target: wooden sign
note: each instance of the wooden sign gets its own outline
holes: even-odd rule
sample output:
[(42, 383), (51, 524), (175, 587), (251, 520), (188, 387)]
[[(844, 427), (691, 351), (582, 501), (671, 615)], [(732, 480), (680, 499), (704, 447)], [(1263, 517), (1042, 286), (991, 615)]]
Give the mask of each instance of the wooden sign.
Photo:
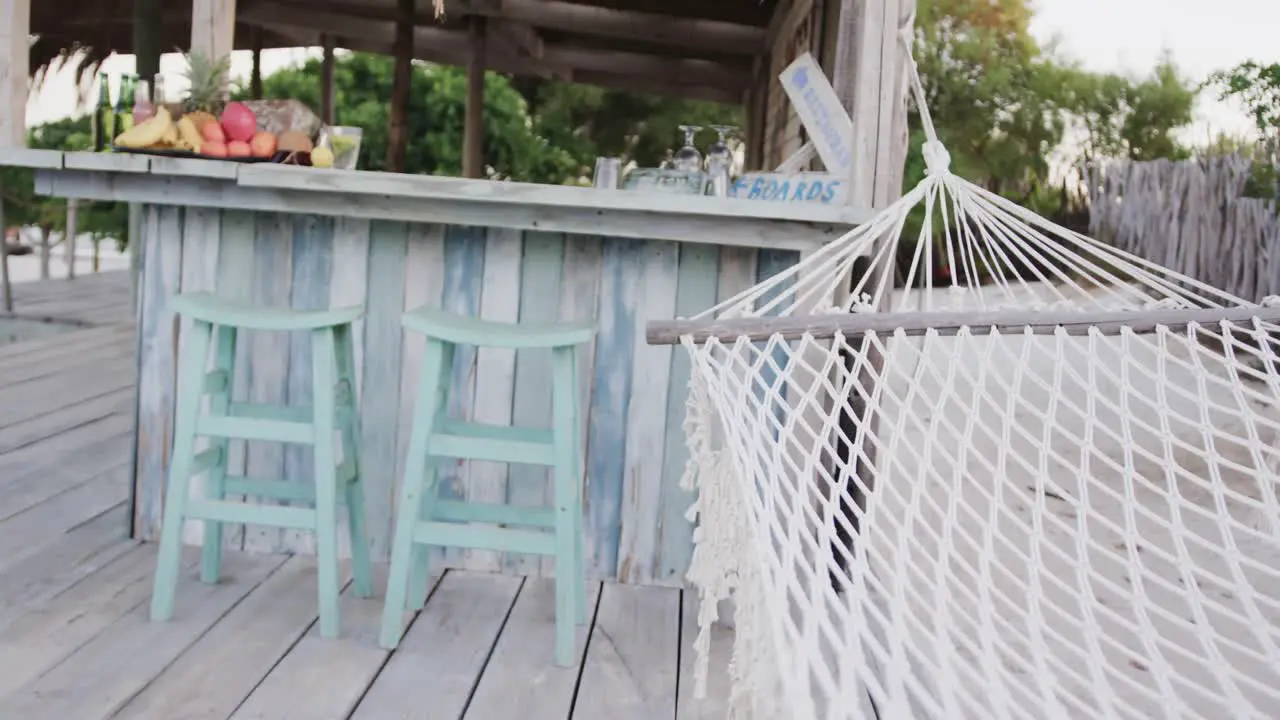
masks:
[(706, 193), (707, 178), (705, 174), (699, 171), (692, 171), (652, 168), (635, 169), (627, 174), (621, 189), (671, 194), (702, 195)]
[(832, 86), (811, 54), (806, 52), (798, 58), (781, 73), (780, 81), (826, 168), (830, 172), (843, 176), (850, 175), (853, 161), (852, 142), (852, 123)]
[(808, 172), (792, 173), (750, 173), (734, 179), (729, 189), (729, 197), (767, 202), (795, 202), (843, 205), (847, 196), (847, 184), (844, 177), (828, 173)]

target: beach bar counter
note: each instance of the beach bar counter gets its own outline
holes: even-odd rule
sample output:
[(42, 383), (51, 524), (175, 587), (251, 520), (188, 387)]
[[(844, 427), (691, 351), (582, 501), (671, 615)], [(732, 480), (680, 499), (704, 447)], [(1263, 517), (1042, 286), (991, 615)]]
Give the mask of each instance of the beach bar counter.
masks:
[[(401, 332), (403, 311), (428, 305), (500, 322), (595, 321), (600, 331), (580, 362), (587, 574), (628, 583), (682, 585), (692, 549), (691, 495), (679, 486), (687, 456), (683, 427), (690, 364), (683, 350), (645, 344), (646, 322), (692, 315), (794, 264), (803, 256), (847, 231), (868, 213), (845, 206), (732, 199), (135, 155), (0, 149), (0, 164), (36, 167), (37, 192), (55, 197), (136, 203), (142, 212), (133, 247), (138, 259), (137, 425), (133, 504), (134, 536), (157, 540), (173, 429), (177, 358), (185, 337), (169, 301), (178, 292), (206, 291), (263, 306), (320, 309), (364, 305), (355, 344), (367, 520), (374, 561), (386, 562), (425, 341), (418, 334)], [(454, 416), (486, 423), (550, 427), (550, 352), (460, 348), (450, 391)], [(305, 335), (244, 332), (238, 345), (235, 401), (310, 405), (310, 341)], [(442, 493), (474, 501), (542, 505), (549, 501), (548, 469), (461, 461), (441, 469)], [(232, 442), (229, 468), (234, 475), (311, 482), (309, 448)], [(229, 528), (226, 543), (256, 552), (314, 552), (311, 534), (271, 528)], [(551, 571), (551, 559), (477, 551), (447, 551), (448, 566), (526, 574)], [(200, 543), (199, 527), (186, 528), (187, 542)]]

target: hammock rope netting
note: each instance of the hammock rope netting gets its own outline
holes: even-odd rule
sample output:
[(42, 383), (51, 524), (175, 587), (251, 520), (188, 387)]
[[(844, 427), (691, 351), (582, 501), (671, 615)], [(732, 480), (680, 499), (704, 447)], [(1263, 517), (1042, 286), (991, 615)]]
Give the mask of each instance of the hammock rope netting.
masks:
[[(724, 327), (755, 319), (794, 317), (813, 327), (878, 311), (937, 321), (920, 331), (808, 332), (760, 338), (683, 335), (693, 366), (686, 428), (691, 455), (685, 486), (698, 489), (695, 557), (688, 576), (702, 591), (698, 648), (704, 662), (719, 601), (731, 596), (735, 611), (731, 715), (758, 720), (828, 718), (1280, 718), (1280, 512), (1276, 469), (1280, 459), (1280, 382), (1274, 300), (1250, 303), (1064, 228), (950, 173), (906, 52), (926, 134), (927, 178), (876, 217), (783, 273), (687, 321)], [(925, 208), (904, 284), (892, 291), (890, 269), (910, 211)], [(1055, 320), (1012, 327), (953, 326), (975, 312), (1018, 312)], [(1133, 320), (1118, 327), (1069, 327), (1057, 321), (1121, 312)], [(1154, 326), (1143, 318), (1197, 310), (1200, 321)], [(939, 287), (929, 269), (941, 265), (951, 280)]]

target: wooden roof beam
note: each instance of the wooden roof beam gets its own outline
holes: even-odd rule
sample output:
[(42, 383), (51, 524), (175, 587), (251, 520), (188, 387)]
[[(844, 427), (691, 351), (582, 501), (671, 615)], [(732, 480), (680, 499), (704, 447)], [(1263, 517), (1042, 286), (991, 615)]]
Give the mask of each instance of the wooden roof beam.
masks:
[[(767, 52), (765, 27), (718, 20), (678, 17), (656, 13), (589, 6), (563, 0), (446, 0), (447, 17), (476, 15), (526, 24), (534, 27), (602, 38), (631, 40), (680, 49), (694, 48), (715, 53), (754, 56)], [(391, 10), (345, 1), (325, 2), (315, 0), (308, 7), (320, 11), (338, 12), (347, 16), (393, 20)], [(422, 26), (439, 25), (433, 13), (428, 8), (419, 10), (415, 21)]]
[[(542, 75), (548, 72), (561, 78), (580, 80), (584, 71), (589, 77), (606, 78), (610, 81), (593, 83), (616, 87), (621, 78), (632, 78), (636, 82), (627, 84), (628, 89), (698, 87), (700, 97), (714, 96), (716, 102), (739, 102), (742, 94), (752, 81), (748, 65), (737, 66), (699, 59), (678, 59), (630, 52), (563, 46), (541, 42), (541, 64), (511, 51), (488, 52), (488, 67), (497, 71), (528, 75)], [(394, 21), (352, 19), (334, 11), (306, 10), (281, 3), (261, 2), (243, 10), (240, 17), (242, 22), (285, 32), (291, 29), (323, 33), (344, 39), (345, 47), (389, 54), (394, 40)], [(470, 42), (466, 32), (434, 27), (416, 27), (414, 35), (415, 58), (460, 66), (467, 64)]]

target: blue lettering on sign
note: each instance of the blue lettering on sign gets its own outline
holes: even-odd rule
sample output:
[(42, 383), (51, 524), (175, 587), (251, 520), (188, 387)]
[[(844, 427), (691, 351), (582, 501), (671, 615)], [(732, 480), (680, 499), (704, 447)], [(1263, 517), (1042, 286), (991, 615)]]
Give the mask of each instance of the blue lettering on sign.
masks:
[(826, 108), (821, 102), (816, 88), (808, 87), (802, 94), (802, 98), (813, 113), (818, 126), (818, 132), (837, 155), (837, 161), (842, 165), (842, 169), (848, 167), (851, 162), (851, 153), (845, 144), (840, 132), (835, 128)]
[(735, 180), (730, 189), (730, 196), (753, 200), (787, 202), (814, 202), (824, 204), (830, 204), (835, 200), (838, 190), (842, 184), (842, 180), (828, 179), (825, 175), (818, 174), (787, 177), (771, 176), (767, 175), (746, 175)]

